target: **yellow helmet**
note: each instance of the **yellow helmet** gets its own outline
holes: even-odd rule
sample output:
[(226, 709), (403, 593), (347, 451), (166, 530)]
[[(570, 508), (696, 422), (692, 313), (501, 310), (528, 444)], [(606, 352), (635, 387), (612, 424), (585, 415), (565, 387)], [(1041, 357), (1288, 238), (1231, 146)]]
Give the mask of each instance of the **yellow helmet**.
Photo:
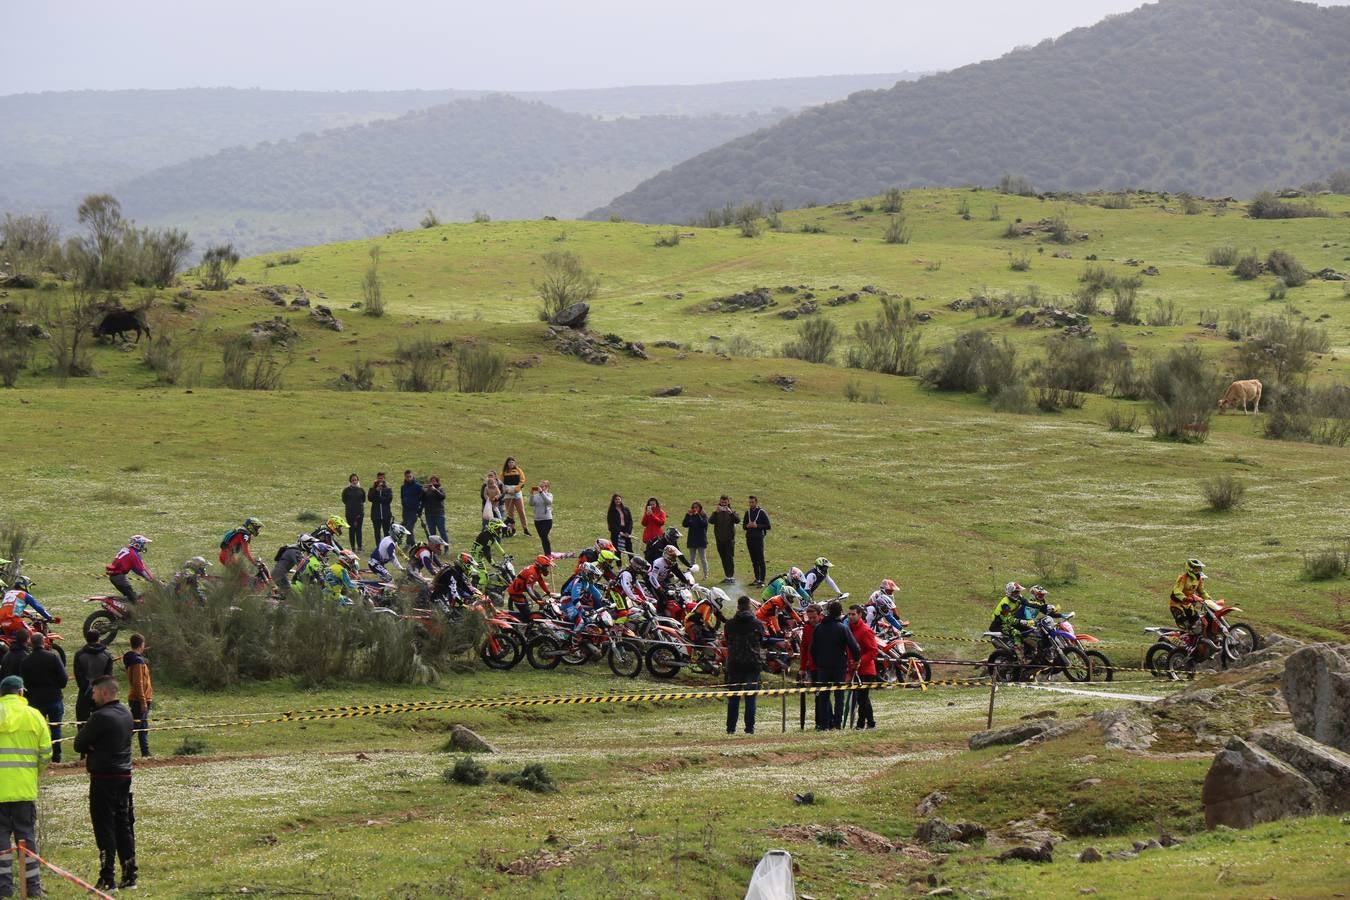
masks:
[(334, 515), (327, 520), (326, 525), (328, 529), (337, 535), (341, 535), (348, 526), (348, 524), (344, 518), (340, 516)]

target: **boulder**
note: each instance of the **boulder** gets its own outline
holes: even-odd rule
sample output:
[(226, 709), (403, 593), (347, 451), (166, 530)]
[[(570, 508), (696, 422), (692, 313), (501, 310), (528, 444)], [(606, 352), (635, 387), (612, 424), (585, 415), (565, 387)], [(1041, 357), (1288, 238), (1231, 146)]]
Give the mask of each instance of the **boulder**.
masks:
[(1331, 646), (1318, 644), (1302, 648), (1288, 657), (1281, 680), (1281, 689), (1296, 729), (1300, 733), (1341, 750), (1350, 750), (1350, 662)]
[(332, 311), (329, 307), (321, 305), (316, 305), (311, 309), (310, 314), (311, 320), (316, 324), (322, 327), (339, 332), (343, 331), (343, 324), (333, 315)]
[(1319, 812), (1322, 806), (1320, 794), (1315, 786), (1295, 769), (1264, 750), (1238, 737), (1232, 737), (1216, 756), (1204, 781), (1202, 792), (1207, 827), (1213, 828), (1219, 825), (1242, 828), (1291, 816), (1309, 815)]
[(1093, 715), (1093, 720), (1103, 727), (1105, 734), (1104, 746), (1111, 749), (1146, 750), (1157, 740), (1156, 732), (1150, 719), (1135, 709), (1127, 708), (1117, 708), (1098, 712)]
[(1086, 847), (1079, 855), (1077, 860), (1081, 863), (1094, 863), (1103, 861), (1102, 854), (1094, 847)]
[(921, 843), (930, 844), (944, 844), (953, 841), (952, 828), (941, 818), (934, 817), (926, 820), (919, 825), (915, 833), (915, 840)]
[(683, 392), (683, 387), (678, 385), (660, 389), (654, 392), (654, 397), (675, 397), (681, 395)]
[(997, 857), (997, 861), (1001, 863), (1011, 861), (1023, 861), (1043, 863), (1049, 863), (1053, 861), (1053, 846), (1047, 842), (1035, 847), (1013, 847), (1005, 851)]
[(1329, 812), (1350, 812), (1350, 754), (1313, 740), (1287, 726), (1277, 726), (1255, 732), (1249, 737), (1257, 745), (1291, 766), (1311, 782), (1319, 791)]
[(931, 816), (934, 811), (941, 805), (945, 803), (949, 800), (949, 796), (941, 791), (933, 791), (924, 797), (916, 807), (916, 811), (919, 816)]
[(977, 750), (992, 746), (1017, 744), (1040, 735), (1051, 728), (1051, 724), (1044, 720), (1036, 720), (1017, 724), (1004, 728), (977, 732), (969, 738), (968, 745), (971, 750)]
[(1001, 830), (1002, 837), (1010, 842), (1026, 846), (1057, 845), (1065, 839), (1064, 835), (1048, 827), (1049, 817), (1042, 811), (1031, 819), (1013, 821), (1004, 826)]
[(987, 829), (980, 823), (967, 821), (963, 821), (950, 826), (951, 841), (967, 843), (983, 842), (987, 836)]
[(589, 305), (584, 302), (578, 302), (567, 306), (552, 315), (549, 319), (549, 324), (577, 329), (584, 327), (589, 314)]
[(452, 750), (471, 753), (479, 752), (484, 753), (494, 753), (498, 752), (496, 748), (481, 737), (477, 733), (463, 725), (455, 724), (452, 729), (449, 742)]

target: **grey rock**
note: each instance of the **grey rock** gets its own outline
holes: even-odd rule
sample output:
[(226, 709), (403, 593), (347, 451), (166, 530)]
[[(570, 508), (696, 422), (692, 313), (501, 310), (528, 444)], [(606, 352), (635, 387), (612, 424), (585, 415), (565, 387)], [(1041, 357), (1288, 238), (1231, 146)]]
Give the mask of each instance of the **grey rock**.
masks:
[(919, 825), (915, 833), (915, 840), (921, 843), (930, 844), (944, 844), (953, 841), (952, 828), (941, 818), (934, 817), (926, 820)]
[(307, 296), (300, 296), (291, 300), (291, 307), (309, 307), (311, 304)]
[(949, 796), (945, 793), (941, 791), (933, 791), (924, 797), (916, 807), (917, 814), (922, 817), (926, 817), (931, 816), (936, 809), (949, 800)]
[(987, 829), (980, 823), (968, 821), (963, 821), (950, 826), (951, 838), (952, 842), (969, 843), (983, 842), (987, 836)]
[(1169, 833), (1165, 832), (1160, 835), (1158, 842), (1160, 846), (1164, 848), (1168, 848), (1180, 845), (1184, 843), (1183, 839)]
[(1081, 863), (1092, 863), (1101, 862), (1103, 858), (1102, 854), (1094, 847), (1086, 847), (1079, 855), (1077, 860)]
[(955, 892), (952, 888), (943, 886), (944, 887), (938, 887), (928, 891), (926, 896), (937, 897), (955, 896)]
[(1107, 855), (1109, 859), (1119, 861), (1134, 859), (1138, 857), (1138, 853), (1131, 850), (1122, 850), (1113, 852)]
[(497, 753), (497, 749), (472, 730), (460, 724), (455, 724), (452, 729), (450, 737), (450, 745), (453, 750), (465, 752)]
[(999, 863), (1011, 861), (1023, 861), (1045, 863), (1053, 862), (1053, 845), (1047, 842), (1035, 847), (1022, 846), (1009, 848), (996, 858)]
[(971, 750), (977, 750), (992, 746), (1016, 744), (1040, 735), (1051, 728), (1051, 724), (1043, 720), (1019, 723), (1019, 724), (1004, 728), (978, 732), (969, 738), (968, 745)]
[(1350, 662), (1332, 647), (1320, 644), (1302, 648), (1288, 657), (1281, 681), (1281, 688), (1295, 727), (1301, 734), (1344, 751), (1350, 751)]
[(1207, 826), (1213, 828), (1219, 825), (1242, 828), (1291, 816), (1311, 815), (1320, 811), (1322, 804), (1320, 793), (1310, 781), (1291, 766), (1262, 749), (1234, 736), (1215, 757), (1203, 785), (1201, 798), (1204, 806)]
[(1328, 812), (1350, 812), (1350, 755), (1329, 745), (1319, 743), (1287, 726), (1277, 726), (1255, 732), (1250, 737), (1257, 745), (1291, 766), (1311, 782), (1321, 793)]
[(581, 328), (585, 325), (590, 309), (588, 304), (584, 302), (578, 302), (567, 306), (550, 317), (549, 323), (554, 325), (573, 328)]
[(1151, 720), (1137, 710), (1130, 708), (1117, 708), (1099, 711), (1093, 715), (1093, 720), (1103, 727), (1105, 734), (1104, 746), (1111, 749), (1146, 750), (1156, 741), (1157, 737)]

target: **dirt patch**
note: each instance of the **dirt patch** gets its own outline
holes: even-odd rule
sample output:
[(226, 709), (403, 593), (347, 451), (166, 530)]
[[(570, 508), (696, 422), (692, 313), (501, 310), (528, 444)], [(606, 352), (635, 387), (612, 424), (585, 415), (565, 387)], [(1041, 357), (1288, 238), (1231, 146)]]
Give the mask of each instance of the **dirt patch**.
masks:
[(543, 847), (528, 856), (521, 857), (509, 863), (496, 863), (496, 869), (501, 873), (518, 876), (531, 876), (570, 864), (576, 859), (572, 847), (552, 851)]
[(915, 861), (931, 862), (937, 858), (927, 850), (893, 842), (874, 832), (851, 824), (842, 823), (830, 826), (824, 826), (815, 824), (783, 826), (767, 831), (768, 836), (805, 843), (818, 843), (870, 854), (901, 854)]

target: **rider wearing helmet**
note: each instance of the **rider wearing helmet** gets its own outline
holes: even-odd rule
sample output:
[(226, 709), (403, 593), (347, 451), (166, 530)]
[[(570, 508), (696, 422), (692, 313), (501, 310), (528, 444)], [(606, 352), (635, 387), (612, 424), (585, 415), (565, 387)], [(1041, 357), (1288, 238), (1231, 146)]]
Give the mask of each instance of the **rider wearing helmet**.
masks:
[(814, 594), (821, 584), (827, 584), (836, 595), (841, 594), (841, 590), (829, 574), (832, 564), (828, 558), (822, 556), (817, 558), (812, 568), (805, 572), (804, 588), (808, 598), (814, 598)]
[(801, 618), (793, 607), (802, 599), (798, 590), (790, 586), (784, 586), (780, 594), (773, 597), (761, 604), (755, 615), (763, 625), (767, 640), (781, 641), (784, 630), (784, 620), (800, 623)]
[(111, 584), (131, 603), (137, 602), (138, 596), (127, 578), (129, 573), (134, 573), (146, 581), (154, 581), (154, 577), (145, 566), (140, 554), (147, 550), (150, 539), (140, 534), (132, 536), (125, 547), (118, 551), (112, 562), (105, 567), (105, 572)]
[(604, 594), (600, 586), (603, 576), (599, 568), (593, 563), (585, 563), (578, 574), (569, 580), (562, 592), (562, 610), (564, 617), (572, 622), (574, 634), (580, 631), (584, 623), (585, 609), (592, 609), (604, 604)]
[(294, 570), (297, 579), (316, 541), (310, 533), (299, 534), (296, 543), (281, 546), (274, 556), (274, 563), (270, 571), (275, 583), (284, 592), (288, 592), (292, 581), (291, 574)]
[(293, 580), (296, 583), (304, 582), (312, 584), (322, 584), (325, 580), (324, 573), (329, 563), (329, 557), (334, 548), (324, 542), (314, 542), (309, 549), (309, 555), (296, 571)]
[(391, 524), (388, 533), (382, 537), (369, 557), (369, 568), (380, 578), (387, 581), (394, 578), (387, 567), (391, 563), (400, 571), (404, 570), (399, 558), (403, 553), (401, 546), (409, 535), (409, 530), (400, 524)]
[(219, 561), (223, 567), (238, 563), (238, 558), (241, 554), (252, 566), (258, 566), (258, 561), (253, 555), (251, 549), (251, 540), (260, 534), (263, 523), (255, 517), (249, 516), (244, 522), (242, 526), (232, 529), (224, 535), (220, 545)]
[(902, 629), (910, 623), (898, 619), (896, 615), (896, 605), (894, 599), (894, 594), (898, 587), (892, 579), (884, 579), (880, 584), (878, 589), (869, 598), (865, 611), (869, 627), (874, 627), (882, 621), (887, 622), (898, 631)]
[(776, 576), (769, 580), (762, 593), (761, 599), (765, 601), (781, 594), (785, 587), (792, 587), (798, 597), (804, 598), (804, 602), (809, 601), (805, 583), (806, 576), (800, 568), (793, 566), (785, 573)]
[(207, 596), (203, 582), (210, 562), (201, 556), (195, 556), (185, 561), (180, 572), (176, 573), (173, 580), (175, 595), (184, 600), (189, 594), (195, 598), (200, 605), (206, 602)]
[(52, 622), (53, 618), (30, 592), (34, 582), (26, 576), (18, 575), (0, 601), (0, 631), (9, 635), (21, 630), (27, 631), (27, 626), (23, 620), (24, 613), (30, 608), (41, 616), (45, 621)]
[(718, 628), (727, 621), (721, 608), (720, 591), (716, 593), (710, 591), (703, 595), (684, 617), (686, 635), (698, 649), (697, 654), (700, 658), (700, 668), (707, 668), (707, 646), (713, 644), (716, 639)]
[(550, 588), (547, 579), (553, 568), (553, 561), (550, 555), (540, 554), (532, 564), (523, 568), (507, 588), (508, 601), (512, 610), (524, 622), (529, 622), (531, 611), (531, 601), (541, 602), (549, 596)]
[(461, 552), (458, 557), (442, 567), (435, 575), (430, 588), (430, 596), (433, 600), (461, 604), (470, 602), (481, 593), (474, 587), (478, 572), (469, 553)]
[(1033, 596), (1023, 596), (1023, 586), (1015, 580), (1005, 585), (1005, 594), (996, 606), (989, 630), (1000, 630), (1011, 645), (1024, 651), (1024, 640), (1031, 631), (1030, 622), (1034, 619), (1036, 614), (1050, 611), (1051, 607), (1043, 602), (1047, 594), (1043, 588), (1035, 586)]
[(576, 557), (578, 561), (573, 574), (579, 574), (583, 564), (589, 562), (598, 563), (601, 553), (607, 551), (617, 554), (618, 553), (613, 542), (607, 539), (602, 538), (595, 540), (594, 545), (573, 553), (563, 554), (564, 558)]
[(678, 542), (683, 536), (679, 529), (671, 526), (647, 544), (645, 556), (648, 561), (654, 562), (659, 559), (667, 547), (675, 547), (681, 562), (686, 566), (691, 565), (679, 549)]
[(344, 549), (338, 538), (342, 536), (349, 526), (346, 520), (342, 516), (334, 515), (329, 517), (325, 523), (313, 532), (314, 539), (325, 543), (339, 551)]
[(491, 519), (474, 540), (471, 550), (478, 565), (482, 566), (484, 562), (490, 564), (494, 562), (493, 555), (494, 550), (500, 555), (505, 555), (505, 551), (500, 542), (502, 538), (509, 536), (509, 529), (507, 523), (499, 519)]
[(409, 556), (409, 573), (423, 582), (429, 583), (429, 576), (436, 574), (442, 567), (440, 555), (447, 546), (445, 540), (438, 535), (433, 534), (428, 537), (426, 541), (415, 546)]
[(629, 605), (642, 603), (646, 598), (642, 585), (643, 580), (650, 570), (650, 565), (640, 556), (630, 556), (629, 564), (619, 573), (617, 581), (617, 591)]
[(337, 555), (324, 570), (324, 580), (326, 591), (331, 598), (342, 605), (350, 605), (353, 597), (360, 591), (352, 577), (359, 568), (359, 559), (352, 551), (343, 549), (338, 551)]
[(1169, 609), (1178, 627), (1194, 630), (1200, 620), (1195, 608), (1201, 601), (1211, 599), (1203, 584), (1207, 577), (1203, 573), (1204, 565), (1199, 559), (1193, 558), (1187, 561), (1185, 570), (1178, 576), (1169, 599)]

